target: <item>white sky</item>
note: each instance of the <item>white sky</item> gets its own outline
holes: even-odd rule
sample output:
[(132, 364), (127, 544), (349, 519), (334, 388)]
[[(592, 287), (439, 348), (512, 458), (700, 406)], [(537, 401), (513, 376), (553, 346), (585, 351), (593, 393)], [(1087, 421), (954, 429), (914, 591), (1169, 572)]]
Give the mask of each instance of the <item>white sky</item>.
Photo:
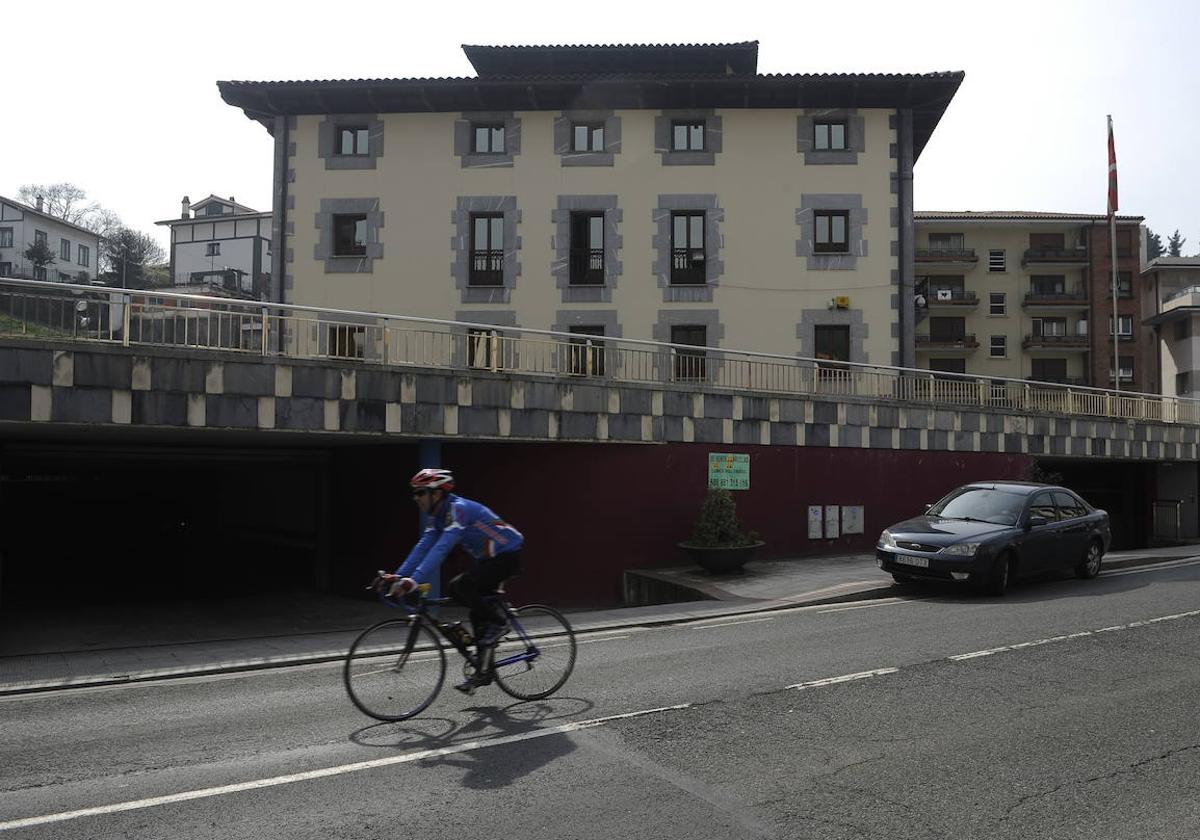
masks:
[(5, 126), (0, 132), (0, 194), (13, 196), (23, 183), (74, 182), (133, 226), (167, 240), (154, 221), (178, 216), (180, 197), (230, 196), (259, 210), (270, 210), (272, 143), (265, 129), (219, 99), (217, 79), (253, 80), (473, 76), (460, 44), (699, 43), (759, 40), (759, 72), (917, 72), (965, 70), (967, 77), (916, 167), (917, 210), (1034, 210), (1104, 213), (1106, 182), (1106, 113), (1114, 117), (1120, 184), (1120, 213), (1140, 215), (1164, 238), (1177, 227), (1187, 238), (1183, 253), (1200, 253), (1200, 3), (1195, 0), (1012, 0), (994, 3), (913, 1), (905, 2), (656, 2), (617, 0), (592, 4), (536, 0), (434, 2), (206, 0), (200, 3), (47, 0), (4, 4)]

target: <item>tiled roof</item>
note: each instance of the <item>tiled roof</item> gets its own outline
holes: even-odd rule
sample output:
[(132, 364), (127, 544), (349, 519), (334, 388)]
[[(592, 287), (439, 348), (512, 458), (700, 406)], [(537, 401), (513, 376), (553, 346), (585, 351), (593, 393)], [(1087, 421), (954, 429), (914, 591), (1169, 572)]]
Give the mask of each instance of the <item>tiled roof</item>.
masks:
[[(1080, 214), (1034, 211), (915, 211), (914, 218), (919, 221), (989, 221), (1107, 221), (1108, 217), (1104, 214)], [(1144, 216), (1117, 215), (1116, 219), (1121, 222), (1139, 222), (1144, 220)]]

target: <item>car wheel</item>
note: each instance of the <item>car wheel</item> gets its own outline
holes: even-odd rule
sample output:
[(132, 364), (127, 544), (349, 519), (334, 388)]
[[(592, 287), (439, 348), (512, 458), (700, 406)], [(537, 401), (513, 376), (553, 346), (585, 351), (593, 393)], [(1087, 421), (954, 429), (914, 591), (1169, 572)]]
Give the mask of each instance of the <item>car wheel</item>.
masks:
[(1074, 570), (1077, 577), (1083, 579), (1095, 578), (1100, 571), (1103, 553), (1101, 544), (1094, 540), (1089, 543), (1082, 562), (1077, 565)]
[(989, 595), (997, 597), (1004, 596), (1008, 588), (1012, 571), (1012, 556), (1006, 553), (997, 557), (983, 587), (983, 591)]
[(896, 584), (907, 584), (912, 583), (914, 579), (909, 575), (897, 573), (892, 573), (892, 576)]

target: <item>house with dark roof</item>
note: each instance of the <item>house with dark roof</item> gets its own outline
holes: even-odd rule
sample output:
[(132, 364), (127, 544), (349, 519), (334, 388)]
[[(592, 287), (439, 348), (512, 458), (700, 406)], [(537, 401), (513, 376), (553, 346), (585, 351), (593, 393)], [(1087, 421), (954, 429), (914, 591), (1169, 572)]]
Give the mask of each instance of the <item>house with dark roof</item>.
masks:
[[(92, 283), (97, 277), (100, 246), (99, 234), (45, 212), (41, 198), (34, 207), (0, 195), (0, 277), (7, 277), (69, 283)], [(41, 241), (48, 247), (54, 258), (52, 262), (36, 267), (25, 255), (29, 246)]]
[[(757, 42), (696, 45), (464, 46), (476, 77), (287, 81), (221, 81), (222, 99), (264, 125), (275, 141), (272, 300), (306, 305), (467, 321), (489, 335), (513, 326), (575, 332), (597, 343), (612, 335), (880, 364), (915, 363), (913, 167), (964, 77), (959, 71), (918, 74), (759, 74)], [(352, 345), (369, 354), (366, 324)]]
[(211, 194), (193, 205), (188, 196), (182, 197), (180, 217), (156, 222), (170, 230), (170, 260), (171, 290), (265, 300), (270, 284), (272, 253), (272, 213), (259, 211), (235, 201), (234, 197), (224, 198)]

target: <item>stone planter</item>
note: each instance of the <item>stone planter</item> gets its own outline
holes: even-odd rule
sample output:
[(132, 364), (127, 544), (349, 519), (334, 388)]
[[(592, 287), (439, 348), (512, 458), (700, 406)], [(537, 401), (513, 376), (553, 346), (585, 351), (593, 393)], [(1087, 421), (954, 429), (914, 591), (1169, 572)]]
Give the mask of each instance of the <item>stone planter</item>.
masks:
[(766, 542), (760, 541), (751, 545), (731, 547), (705, 547), (693, 546), (686, 543), (679, 543), (678, 547), (687, 553), (691, 560), (711, 574), (727, 574), (740, 572), (744, 564), (755, 556)]

